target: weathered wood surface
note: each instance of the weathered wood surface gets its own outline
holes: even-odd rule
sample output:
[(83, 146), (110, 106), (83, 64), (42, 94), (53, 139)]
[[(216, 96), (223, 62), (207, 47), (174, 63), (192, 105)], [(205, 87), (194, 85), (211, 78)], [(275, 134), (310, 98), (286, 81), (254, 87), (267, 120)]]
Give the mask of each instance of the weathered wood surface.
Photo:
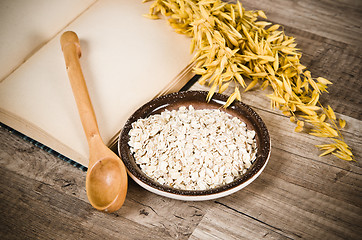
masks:
[[(302, 61), (311, 71), (314, 76), (324, 76), (335, 83), (329, 89), (331, 93), (322, 95), (322, 102), (330, 105), (348, 122), (344, 132), (345, 139), (353, 149), (357, 162), (345, 162), (332, 156), (318, 157), (319, 151), (313, 146), (324, 141), (307, 134), (292, 132), (295, 126), (279, 112), (270, 109), (268, 101), (264, 96), (267, 92), (258, 90), (247, 93), (242, 96), (244, 102), (250, 105), (260, 114), (270, 131), (272, 142), (272, 153), (269, 163), (260, 177), (244, 189), (230, 196), (211, 201), (199, 202), (184, 202), (161, 197), (147, 191), (130, 181), (129, 190), (125, 204), (120, 210), (112, 214), (107, 214), (94, 210), (88, 203), (85, 190), (85, 177), (86, 173), (36, 147), (4, 129), (0, 127), (0, 239), (7, 239), (264, 239), (362, 239), (362, 174), (361, 165), (362, 149), (361, 126), (362, 54), (362, 2), (357, 0), (323, 1), (302, 0), (298, 1), (279, 0), (271, 1), (263, 0), (259, 1), (243, 0), (243, 4), (248, 9), (263, 9), (272, 21), (283, 25), (287, 34), (295, 36), (303, 54)], [(192, 89), (208, 89), (195, 84)]]

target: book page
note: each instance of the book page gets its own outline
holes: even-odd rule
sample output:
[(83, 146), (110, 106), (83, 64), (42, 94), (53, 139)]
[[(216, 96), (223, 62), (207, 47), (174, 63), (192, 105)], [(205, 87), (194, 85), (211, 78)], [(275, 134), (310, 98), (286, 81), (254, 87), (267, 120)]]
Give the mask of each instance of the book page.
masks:
[(64, 0), (60, 1), (56, 0), (1, 0), (0, 5), (0, 82), (31, 56), (37, 50), (41, 47), (86, 9), (93, 4), (96, 0)]
[[(149, 3), (144, 4), (140, 1), (114, 0), (104, 0), (96, 3), (65, 29), (75, 31), (80, 39), (82, 52), (81, 63), (92, 103), (96, 114), (101, 136), (106, 144), (121, 129), (128, 118), (136, 109), (154, 97), (172, 81), (189, 63), (192, 57), (189, 51), (190, 39), (182, 35), (175, 33), (165, 20), (150, 20), (141, 15), (148, 12)], [(86, 166), (88, 165), (88, 147), (67, 75), (59, 40), (61, 34), (59, 34), (5, 80), (0, 84), (0, 108), (26, 120), (74, 150), (83, 157), (70, 156), (66, 153), (61, 153)], [(56, 150), (58, 146), (48, 146)]]

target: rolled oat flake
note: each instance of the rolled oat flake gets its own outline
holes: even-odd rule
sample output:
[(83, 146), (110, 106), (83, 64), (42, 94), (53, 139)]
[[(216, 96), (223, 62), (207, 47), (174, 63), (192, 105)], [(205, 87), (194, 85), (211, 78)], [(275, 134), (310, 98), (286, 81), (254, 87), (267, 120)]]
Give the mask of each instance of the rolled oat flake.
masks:
[(144, 119), (140, 119), (133, 123), (129, 133), (130, 139), (128, 143), (138, 165), (145, 174), (159, 183), (178, 189), (189, 190), (205, 190), (215, 188), (233, 181), (246, 172), (256, 158), (257, 147), (255, 137), (255, 131), (246, 129), (246, 124), (239, 119), (217, 109), (205, 109), (195, 110), (191, 104), (189, 107), (182, 106), (177, 110), (165, 110), (159, 114), (152, 115)]

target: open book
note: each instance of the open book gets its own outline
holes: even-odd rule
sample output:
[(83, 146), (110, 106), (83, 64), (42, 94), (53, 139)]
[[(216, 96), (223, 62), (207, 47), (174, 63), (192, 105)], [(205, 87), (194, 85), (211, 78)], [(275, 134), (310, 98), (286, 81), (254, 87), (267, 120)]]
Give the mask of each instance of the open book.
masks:
[(190, 61), (192, 57), (189, 51), (190, 39), (174, 32), (164, 20), (151, 20), (141, 16), (148, 13), (149, 4), (138, 0), (65, 0), (61, 1), (15, 0), (0, 1), (0, 27), (1, 31), (0, 50), (0, 121), (5, 124), (34, 139), (84, 166), (88, 166), (88, 147), (68, 78), (59, 39), (62, 33), (67, 30), (75, 31), (80, 39), (82, 52), (81, 63), (102, 138), (110, 147), (117, 142), (118, 135), (129, 116), (139, 107), (156, 96), (179, 90), (193, 76)]

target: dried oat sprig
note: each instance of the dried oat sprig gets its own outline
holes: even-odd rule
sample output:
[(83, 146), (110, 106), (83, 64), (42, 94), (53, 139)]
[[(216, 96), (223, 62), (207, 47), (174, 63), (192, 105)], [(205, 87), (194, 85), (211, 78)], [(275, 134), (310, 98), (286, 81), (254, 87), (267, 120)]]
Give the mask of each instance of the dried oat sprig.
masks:
[(228, 88), (231, 82), (236, 82), (234, 93), (230, 95), (225, 105), (226, 108), (235, 100), (241, 100), (239, 86), (243, 87), (245, 92), (259, 86), (264, 89), (269, 86), (273, 89), (273, 94), (267, 95), (271, 100), (271, 107), (282, 110), (285, 115), (290, 116), (290, 120), (298, 123), (294, 131), (299, 132), (303, 131), (304, 121), (312, 126), (311, 135), (329, 138), (334, 142), (330, 144), (317, 145), (323, 152), (321, 156), (331, 153), (342, 159), (350, 161), (354, 159), (351, 150), (344, 140), (340, 130), (346, 123), (340, 119), (338, 128), (335, 115), (330, 105), (326, 108), (320, 104), (319, 99), (322, 92), (327, 92), (327, 85), (332, 83), (322, 77), (312, 78), (311, 74), (300, 62), (301, 54), (296, 47), (295, 38), (286, 36), (280, 25), (270, 23), (261, 19), (267, 19), (263, 11), (246, 11), (240, 2), (233, 4), (217, 0), (157, 0), (151, 5), (149, 13), (145, 16), (155, 20), (162, 14), (177, 32), (191, 37), (190, 52), (195, 53), (192, 60), (195, 64), (194, 72), (200, 75), (199, 84), (207, 84), (211, 86), (206, 100), (210, 100), (215, 92), (221, 93)]

